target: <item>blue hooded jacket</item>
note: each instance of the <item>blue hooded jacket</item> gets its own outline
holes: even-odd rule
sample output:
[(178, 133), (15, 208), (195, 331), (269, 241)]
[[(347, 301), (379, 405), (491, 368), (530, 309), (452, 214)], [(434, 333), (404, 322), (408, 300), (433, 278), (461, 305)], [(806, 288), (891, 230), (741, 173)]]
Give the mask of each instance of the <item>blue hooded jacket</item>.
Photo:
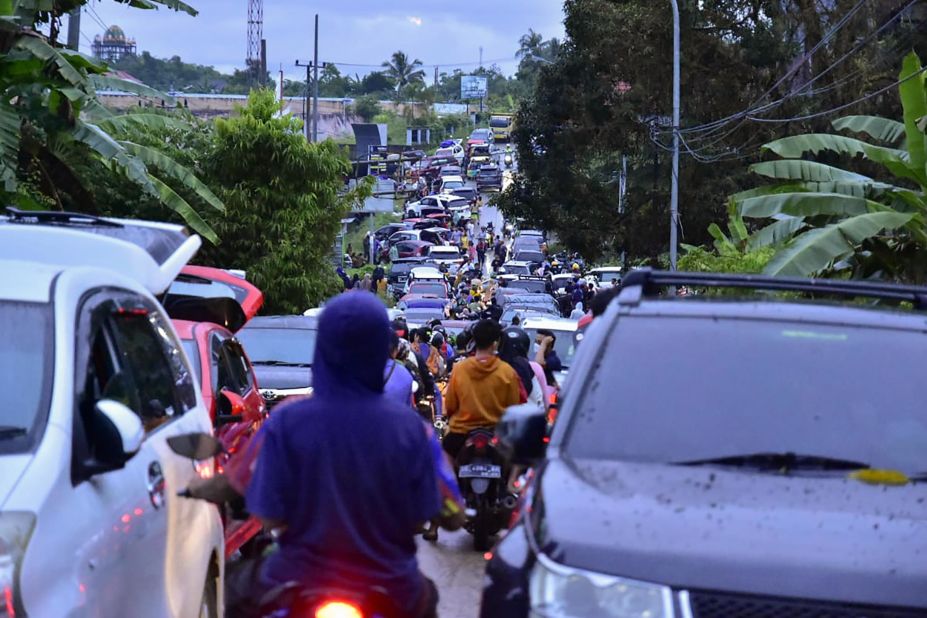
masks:
[(266, 586), (295, 580), (307, 585), (365, 591), (370, 586), (382, 586), (399, 605), (410, 612), (425, 590), (416, 560), (414, 535), (418, 525), (438, 515), (441, 503), (428, 437), (418, 416), (384, 394), (384, 366), (388, 357), (389, 323), (383, 304), (373, 295), (349, 291), (330, 302), (320, 316), (314, 362), (314, 396), (278, 407), (262, 429), (263, 444), (246, 497), (248, 510), (259, 517), (286, 522), (287, 528), (279, 540), (280, 550), (268, 558), (261, 576)]

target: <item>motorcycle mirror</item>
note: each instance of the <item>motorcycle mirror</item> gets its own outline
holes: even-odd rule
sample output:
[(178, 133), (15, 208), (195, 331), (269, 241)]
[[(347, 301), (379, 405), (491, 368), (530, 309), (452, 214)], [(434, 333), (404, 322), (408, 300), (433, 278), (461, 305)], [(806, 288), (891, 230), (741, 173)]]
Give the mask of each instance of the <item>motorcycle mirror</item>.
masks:
[(198, 461), (208, 460), (224, 452), (221, 442), (211, 435), (203, 433), (189, 433), (171, 437), (167, 439), (168, 445), (173, 452), (181, 456)]

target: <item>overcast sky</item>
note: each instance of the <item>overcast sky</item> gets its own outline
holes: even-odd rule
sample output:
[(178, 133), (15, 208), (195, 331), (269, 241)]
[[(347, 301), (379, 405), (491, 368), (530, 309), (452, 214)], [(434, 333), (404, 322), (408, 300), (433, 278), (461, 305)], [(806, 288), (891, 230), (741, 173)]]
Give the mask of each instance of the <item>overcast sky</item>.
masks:
[[(519, 37), (532, 28), (546, 38), (563, 36), (561, 0), (275, 0), (264, 0), (264, 34), (268, 47), (268, 69), (274, 73), (282, 66), (287, 76), (299, 78), (303, 70), (294, 69), (295, 59), (310, 60), (312, 55), (314, 13), (320, 16), (319, 61), (377, 66), (399, 49), (429, 65), (441, 64), (441, 71), (477, 67), (482, 46), (485, 65), (498, 64), (505, 74), (514, 73)], [(107, 0), (93, 1), (83, 14), (81, 50), (90, 54), (90, 40), (104, 30), (100, 24), (121, 26), (128, 36), (137, 39), (139, 51), (148, 51), (158, 57), (180, 56), (184, 61), (213, 66), (226, 73), (243, 66), (246, 52), (247, 0), (186, 0), (201, 13), (196, 17), (167, 10), (151, 11), (135, 9)], [(342, 74), (368, 73), (373, 67), (339, 65)], [(425, 69), (431, 83), (435, 69), (431, 65)]]

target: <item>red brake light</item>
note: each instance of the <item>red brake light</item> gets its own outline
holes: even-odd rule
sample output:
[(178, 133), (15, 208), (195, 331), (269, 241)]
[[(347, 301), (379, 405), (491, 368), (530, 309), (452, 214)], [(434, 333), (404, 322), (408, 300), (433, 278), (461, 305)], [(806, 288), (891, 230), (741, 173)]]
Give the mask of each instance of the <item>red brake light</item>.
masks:
[(488, 446), (490, 441), (488, 436), (484, 434), (478, 434), (473, 437), (473, 446), (478, 449), (484, 449)]
[(13, 595), (12, 588), (6, 585), (2, 590), (3, 593), (2, 604), (0, 608), (5, 609), (5, 614), (11, 618), (15, 618), (16, 614), (13, 602)]
[(342, 601), (328, 601), (317, 607), (314, 616), (317, 618), (364, 618), (359, 608), (350, 603)]

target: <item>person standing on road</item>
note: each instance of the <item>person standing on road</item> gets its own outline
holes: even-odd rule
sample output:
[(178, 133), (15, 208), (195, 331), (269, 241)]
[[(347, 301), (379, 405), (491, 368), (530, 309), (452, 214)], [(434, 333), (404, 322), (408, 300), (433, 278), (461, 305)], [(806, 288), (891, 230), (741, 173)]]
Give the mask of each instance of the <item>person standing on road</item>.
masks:
[(384, 373), (384, 394), (398, 403), (413, 406), (413, 388), (414, 378), (410, 372), (398, 359), (400, 351), (400, 338), (394, 331), (390, 329), (390, 357), (387, 361)]
[(449, 433), (444, 437), (443, 448), (454, 460), (464, 444), (470, 431), (480, 428), (494, 428), (507, 407), (525, 402), (527, 397), (519, 377), (513, 368), (499, 359), (496, 354), (502, 333), (501, 325), (491, 320), (481, 320), (474, 326), (472, 334), (475, 351), (475, 355), (456, 363), (447, 387), (445, 407), (449, 423)]
[(544, 370), (545, 376), (549, 385), (554, 387), (558, 386), (554, 373), (559, 372), (563, 370), (562, 362), (555, 349), (556, 337), (552, 331), (545, 329), (538, 329), (535, 341), (537, 345), (537, 351), (534, 359)]
[(482, 273), (484, 269), (486, 256), (486, 242), (481, 238), (477, 244), (476, 251), (478, 257), (478, 261), (480, 272)]

